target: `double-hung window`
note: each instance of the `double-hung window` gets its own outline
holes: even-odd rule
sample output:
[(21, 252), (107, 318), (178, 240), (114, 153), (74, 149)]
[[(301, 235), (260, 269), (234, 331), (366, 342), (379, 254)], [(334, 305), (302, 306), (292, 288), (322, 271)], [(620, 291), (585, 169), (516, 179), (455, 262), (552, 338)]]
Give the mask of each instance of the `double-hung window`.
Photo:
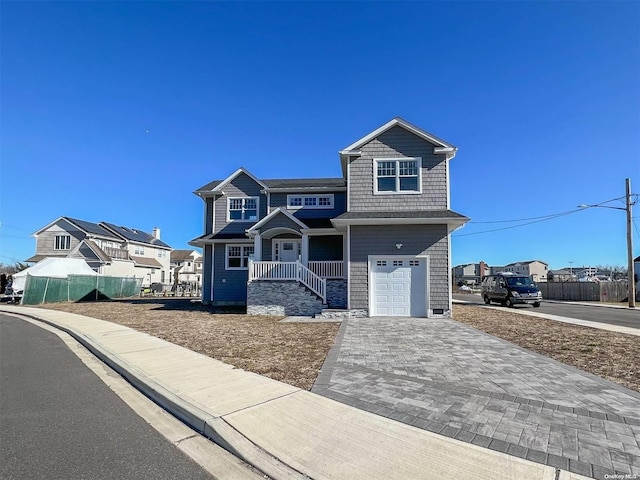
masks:
[(71, 244), (70, 240), (71, 236), (69, 235), (56, 235), (55, 238), (55, 250), (70, 250), (70, 246)]
[(375, 181), (374, 186), (376, 194), (411, 193), (421, 193), (421, 158), (380, 159), (374, 159)]
[(240, 198), (228, 198), (228, 221), (258, 221), (258, 206), (259, 202), (258, 197), (244, 197)]
[(254, 245), (226, 245), (226, 270), (241, 269), (247, 269), (249, 257), (254, 254)]

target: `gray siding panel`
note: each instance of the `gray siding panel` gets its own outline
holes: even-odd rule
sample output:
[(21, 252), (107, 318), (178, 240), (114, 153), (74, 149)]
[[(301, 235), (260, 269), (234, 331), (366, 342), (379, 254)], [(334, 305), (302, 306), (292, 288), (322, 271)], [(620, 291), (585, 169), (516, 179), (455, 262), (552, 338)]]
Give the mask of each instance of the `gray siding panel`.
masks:
[(262, 261), (272, 261), (272, 240), (270, 239), (264, 239), (263, 237), (262, 242)]
[[(384, 133), (361, 148), (362, 156), (354, 160), (350, 164), (349, 181), (350, 211), (364, 211), (368, 210), (389, 211), (413, 209), (422, 210), (447, 208), (447, 171), (445, 155), (433, 155), (434, 145), (397, 126)], [(403, 157), (422, 157), (422, 194), (374, 195), (374, 158), (401, 158)]]
[[(85, 234), (69, 223), (63, 220), (60, 220), (46, 230), (38, 235), (36, 243), (36, 254), (47, 256), (66, 256), (85, 238)], [(58, 235), (70, 235), (70, 250), (55, 250), (55, 237)]]
[(226, 270), (225, 260), (226, 248), (225, 244), (214, 244), (215, 251), (214, 260), (214, 296), (213, 301), (218, 302), (241, 302), (246, 303), (248, 274), (248, 270)]
[(338, 235), (331, 236), (313, 236), (309, 237), (309, 261), (316, 261), (343, 260), (343, 237)]
[(257, 222), (245, 222), (239, 221), (227, 222), (227, 216), (228, 198), (239, 197), (259, 197), (259, 219), (266, 217), (267, 205), (266, 195), (259, 193), (262, 187), (247, 175), (242, 173), (223, 188), (224, 195), (216, 197), (214, 206), (215, 222), (214, 233), (237, 234), (242, 237), (246, 229), (249, 228)]
[(209, 303), (213, 300), (211, 294), (211, 274), (213, 266), (212, 258), (213, 250), (213, 245), (204, 245), (203, 251), (203, 255), (202, 292), (202, 299), (204, 304)]
[[(369, 307), (368, 278), (368, 255), (429, 255), (429, 308), (449, 310), (448, 250), (447, 225), (413, 225), (395, 226), (352, 226), (350, 240), (351, 261), (350, 272), (350, 309), (365, 309)], [(400, 250), (395, 247), (399, 242), (403, 245)]]
[(214, 210), (214, 198), (205, 198), (205, 234), (211, 234), (213, 231), (213, 224), (214, 218), (213, 214)]

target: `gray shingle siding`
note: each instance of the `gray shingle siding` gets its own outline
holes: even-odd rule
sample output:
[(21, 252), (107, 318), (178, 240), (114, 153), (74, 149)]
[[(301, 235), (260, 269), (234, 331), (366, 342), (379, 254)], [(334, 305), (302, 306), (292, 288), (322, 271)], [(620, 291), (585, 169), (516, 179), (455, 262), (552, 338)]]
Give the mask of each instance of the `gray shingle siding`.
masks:
[[(394, 225), (392, 226), (351, 226), (350, 243), (351, 260), (350, 271), (350, 309), (365, 309), (369, 307), (368, 279), (368, 255), (429, 255), (429, 309), (449, 309), (448, 252), (447, 225), (408, 225), (402, 226)], [(402, 247), (399, 251), (395, 245), (402, 242)]]
[[(396, 126), (365, 145), (361, 148), (362, 156), (351, 161), (349, 169), (349, 179), (350, 211), (357, 211), (376, 210), (385, 211), (415, 209), (422, 210), (447, 208), (447, 171), (445, 155), (433, 155), (434, 145), (397, 126)], [(403, 157), (422, 157), (422, 194), (374, 195), (374, 158), (401, 158)]]
[(214, 233), (238, 233), (242, 238), (246, 229), (250, 228), (255, 222), (235, 221), (231, 222), (227, 222), (228, 199), (238, 197), (259, 197), (259, 219), (266, 217), (267, 206), (266, 196), (259, 193), (262, 187), (247, 175), (242, 173), (222, 188), (224, 195), (215, 197), (214, 208), (215, 218)]

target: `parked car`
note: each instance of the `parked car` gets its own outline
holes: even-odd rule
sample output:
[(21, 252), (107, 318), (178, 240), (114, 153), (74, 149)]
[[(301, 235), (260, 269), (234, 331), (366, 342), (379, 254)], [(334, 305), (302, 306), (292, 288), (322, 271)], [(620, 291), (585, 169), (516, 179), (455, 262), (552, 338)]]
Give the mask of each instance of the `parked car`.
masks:
[(482, 281), (482, 296), (485, 304), (496, 302), (511, 308), (516, 304), (532, 304), (535, 308), (539, 307), (542, 299), (542, 294), (534, 282), (528, 276), (515, 274), (510, 272), (504, 272), (484, 277)]

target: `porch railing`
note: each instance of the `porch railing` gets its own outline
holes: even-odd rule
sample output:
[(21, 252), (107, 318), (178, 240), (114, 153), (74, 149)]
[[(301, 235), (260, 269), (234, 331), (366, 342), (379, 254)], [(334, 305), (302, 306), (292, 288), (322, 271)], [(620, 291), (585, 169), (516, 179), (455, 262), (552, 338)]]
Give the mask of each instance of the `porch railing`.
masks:
[(323, 278), (338, 279), (344, 278), (344, 263), (341, 259), (340, 261), (308, 261), (308, 268), (317, 275)]
[(326, 280), (317, 275), (299, 262), (257, 261), (248, 261), (248, 278), (249, 282), (254, 281), (279, 280), (292, 280), (299, 281), (322, 299), (323, 303), (326, 303)]

